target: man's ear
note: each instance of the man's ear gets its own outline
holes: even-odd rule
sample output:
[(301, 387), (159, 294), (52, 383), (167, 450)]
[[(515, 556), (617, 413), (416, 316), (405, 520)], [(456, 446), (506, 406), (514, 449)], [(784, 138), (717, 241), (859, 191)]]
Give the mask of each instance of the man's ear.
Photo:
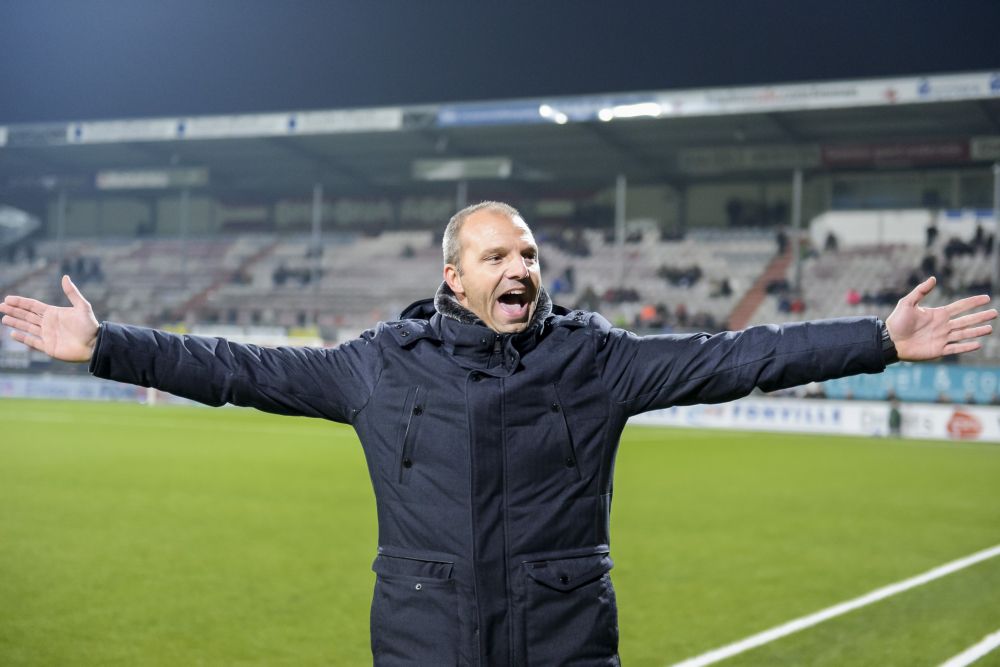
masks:
[(444, 268), (444, 279), (450, 289), (454, 292), (456, 296), (464, 297), (464, 289), (462, 285), (461, 275), (457, 267), (451, 264), (447, 264)]

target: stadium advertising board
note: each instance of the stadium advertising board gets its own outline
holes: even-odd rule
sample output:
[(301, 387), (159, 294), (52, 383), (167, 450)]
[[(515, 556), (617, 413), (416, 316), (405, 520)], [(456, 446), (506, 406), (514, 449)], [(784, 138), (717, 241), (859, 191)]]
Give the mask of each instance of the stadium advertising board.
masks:
[[(795, 432), (840, 435), (889, 436), (889, 403), (882, 401), (849, 401), (751, 397), (723, 404), (683, 406), (649, 412), (630, 418), (630, 424), (675, 427), (728, 429), (773, 432)], [(18, 398), (184, 404), (195, 403), (166, 393), (90, 377), (17, 374), (0, 374), (0, 398)], [(1000, 408), (988, 406), (912, 404), (902, 403), (902, 437), (959, 441), (1000, 442)]]
[(960, 401), (968, 403), (990, 404), (996, 402), (1000, 396), (1000, 367), (981, 367), (946, 364), (919, 364), (902, 363), (889, 366), (882, 374), (865, 374), (828, 381), (823, 384), (827, 397), (835, 399), (884, 400), (892, 393), (901, 400), (926, 403)]
[(874, 106), (966, 99), (984, 99), (1000, 95), (1000, 72), (981, 72), (928, 76), (742, 87), (662, 91), (643, 94), (553, 98), (526, 100), (467, 103), (443, 106), (438, 109), (437, 124), (443, 126), (510, 125), (529, 123), (606, 121), (634, 115), (613, 113), (615, 108), (640, 106), (656, 109), (642, 112), (642, 116), (684, 116), (717, 115)]
[(981, 136), (970, 139), (970, 155), (973, 160), (996, 160), (1000, 159), (1000, 136)]
[(28, 398), (74, 400), (117, 401), (125, 401), (138, 402), (143, 400), (147, 392), (146, 388), (86, 377), (68, 377), (37, 375), (0, 375), (0, 398)]
[[(712, 428), (778, 432), (791, 432), (873, 436), (889, 436), (889, 419), (890, 405), (886, 402), (761, 398), (746, 398), (724, 404), (712, 405), (680, 406), (646, 413), (629, 419), (632, 424), (697, 428)], [(909, 404), (900, 404), (902, 420), (902, 437), (959, 441), (979, 441), (1000, 442), (1000, 408), (984, 406)]]
[(320, 134), (399, 130), (403, 124), (403, 109), (398, 107), (384, 108), (208, 116), (79, 122), (65, 126), (63, 141), (53, 142), (82, 144), (145, 141), (166, 141), (188, 139), (213, 139), (282, 136), (298, 134)]
[(825, 166), (834, 167), (905, 166), (913, 166), (946, 163), (964, 162), (969, 160), (969, 144), (964, 141), (929, 141), (911, 143), (903, 142), (872, 144), (827, 145), (822, 147), (822, 161)]
[(818, 145), (762, 145), (758, 146), (693, 148), (678, 151), (677, 160), (679, 168), (686, 173), (697, 174), (723, 173), (736, 170), (760, 170), (810, 168), (820, 166), (820, 149)]

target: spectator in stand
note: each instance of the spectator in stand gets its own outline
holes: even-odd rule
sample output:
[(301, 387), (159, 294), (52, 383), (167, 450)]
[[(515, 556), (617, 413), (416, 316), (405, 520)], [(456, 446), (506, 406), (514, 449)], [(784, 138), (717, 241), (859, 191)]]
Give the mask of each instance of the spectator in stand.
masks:
[(824, 251), (836, 253), (839, 247), (839, 243), (837, 237), (832, 231), (827, 234), (824, 245)]
[(776, 233), (777, 254), (782, 255), (784, 254), (788, 246), (788, 242), (789, 240), (787, 235), (783, 229), (781, 229)]
[(601, 300), (592, 286), (588, 285), (583, 291), (574, 307), (580, 310), (595, 311), (601, 306)]
[(932, 220), (926, 229), (926, 247), (929, 248), (933, 246), (938, 236), (938, 229), (936, 223), (936, 221)]
[(985, 244), (986, 239), (984, 230), (981, 223), (977, 223), (977, 224), (972, 244), (975, 251), (981, 250)]
[(568, 265), (563, 273), (563, 277), (567, 285), (569, 294), (575, 291), (575, 269), (573, 265)]
[(718, 282), (716, 287), (710, 295), (712, 297), (728, 297), (732, 295), (733, 291), (728, 277), (724, 277)]
[(853, 306), (858, 306), (861, 302), (861, 294), (854, 288), (849, 288), (846, 295), (846, 301), (848, 305)]
[(683, 303), (679, 303), (675, 310), (675, 320), (679, 326), (683, 327), (687, 326), (688, 322), (688, 313), (686, 305)]

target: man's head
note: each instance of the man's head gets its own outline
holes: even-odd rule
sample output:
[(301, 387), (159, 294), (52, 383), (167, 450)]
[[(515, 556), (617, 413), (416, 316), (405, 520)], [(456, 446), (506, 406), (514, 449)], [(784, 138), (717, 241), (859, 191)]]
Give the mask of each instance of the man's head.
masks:
[(500, 202), (483, 202), (461, 210), (451, 218), (443, 237), (444, 279), (461, 305), (471, 311), (493, 330), (502, 333), (514, 333), (522, 331), (528, 326), (535, 311), (540, 291), (540, 271), (537, 246), (530, 230), (516, 209)]

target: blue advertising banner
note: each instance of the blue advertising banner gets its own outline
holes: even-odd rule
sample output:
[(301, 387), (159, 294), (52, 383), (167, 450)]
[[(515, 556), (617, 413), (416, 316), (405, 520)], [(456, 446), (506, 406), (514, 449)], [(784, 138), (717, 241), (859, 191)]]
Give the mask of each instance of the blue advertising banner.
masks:
[(900, 363), (890, 366), (884, 373), (873, 375), (860, 375), (828, 381), (823, 384), (827, 397), (836, 399), (885, 400), (891, 393), (901, 400), (925, 402), (959, 402), (988, 404), (1000, 401), (1000, 367), (979, 367), (948, 364), (918, 364)]

